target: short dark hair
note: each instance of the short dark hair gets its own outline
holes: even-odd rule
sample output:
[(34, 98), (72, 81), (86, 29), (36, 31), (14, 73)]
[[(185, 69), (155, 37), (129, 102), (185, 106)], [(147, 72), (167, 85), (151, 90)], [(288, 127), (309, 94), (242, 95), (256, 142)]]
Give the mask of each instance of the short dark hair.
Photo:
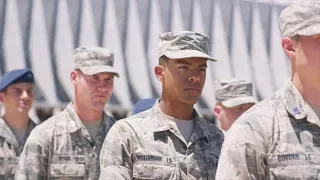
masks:
[(295, 40), (297, 42), (301, 41), (300, 40), (300, 35), (296, 35), (291, 38), (291, 39)]
[(162, 55), (159, 59), (159, 65), (163, 65), (162, 66), (167, 63), (167, 62), (169, 59), (169, 58), (163, 55), (163, 57)]

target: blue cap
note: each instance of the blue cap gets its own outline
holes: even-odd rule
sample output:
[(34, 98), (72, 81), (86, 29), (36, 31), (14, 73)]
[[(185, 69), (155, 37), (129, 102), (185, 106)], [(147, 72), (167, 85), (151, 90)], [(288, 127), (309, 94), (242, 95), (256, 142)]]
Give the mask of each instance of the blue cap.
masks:
[(5, 73), (1, 79), (0, 84), (0, 92), (4, 91), (9, 85), (16, 83), (26, 82), (29, 83), (34, 83), (34, 76), (31, 70), (29, 69), (18, 69), (10, 71), (6, 73)]
[(156, 102), (157, 100), (157, 98), (149, 98), (147, 99), (143, 99), (137, 102), (136, 103), (133, 108), (133, 112), (132, 112), (133, 114), (131, 115), (137, 114), (148, 109), (152, 108)]

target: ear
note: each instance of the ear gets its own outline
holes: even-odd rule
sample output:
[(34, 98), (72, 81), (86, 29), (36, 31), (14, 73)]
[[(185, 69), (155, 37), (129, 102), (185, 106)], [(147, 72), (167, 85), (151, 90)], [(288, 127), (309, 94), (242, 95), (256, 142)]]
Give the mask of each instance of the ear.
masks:
[(216, 104), (213, 110), (214, 114), (214, 116), (218, 119), (220, 119), (221, 114), (222, 110), (223, 110), (221, 106), (217, 105)]
[(155, 74), (157, 78), (160, 82), (163, 82), (164, 78), (164, 66), (159, 65), (154, 68)]
[(0, 102), (3, 103), (4, 101), (4, 92), (0, 92)]
[(73, 85), (76, 84), (77, 78), (78, 80), (79, 75), (77, 71), (73, 70), (70, 74), (70, 79)]
[(293, 40), (287, 37), (284, 37), (282, 40), (282, 47), (289, 58), (290, 60), (294, 60), (295, 58), (296, 53), (295, 50), (295, 44)]

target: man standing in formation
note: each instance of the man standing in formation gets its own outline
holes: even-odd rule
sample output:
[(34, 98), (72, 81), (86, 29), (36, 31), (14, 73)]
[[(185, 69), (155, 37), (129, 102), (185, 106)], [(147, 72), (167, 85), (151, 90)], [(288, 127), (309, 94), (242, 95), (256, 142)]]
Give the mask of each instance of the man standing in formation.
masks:
[(22, 152), (16, 174), (16, 179), (20, 180), (27, 179), (73, 178), (90, 179), (98, 179), (100, 173), (99, 160), (99, 156), (103, 141), (110, 128), (116, 121), (104, 112), (104, 108), (113, 91), (114, 77), (119, 77), (118, 73), (113, 66), (115, 56), (106, 49), (98, 47), (91, 48), (81, 47), (75, 50), (73, 58), (74, 64), (74, 68), (70, 75), (71, 81), (74, 87), (74, 101), (69, 104), (63, 111), (47, 120), (35, 128), (31, 133)]
[(200, 117), (195, 110), (194, 106), (199, 100), (206, 78), (207, 60), (214, 60), (208, 53), (209, 40), (207, 36), (197, 33), (186, 31), (179, 32), (170, 32), (160, 34), (159, 41), (159, 65), (155, 67), (155, 75), (162, 85), (162, 95), (152, 108), (136, 115), (123, 120), (118, 121), (110, 130), (104, 142), (100, 157), (101, 169), (100, 179), (182, 179), (194, 180), (197, 179), (215, 179), (216, 169), (221, 147), (223, 142), (223, 133), (216, 126)]
[(224, 79), (222, 80), (217, 80), (215, 84), (216, 92), (215, 90), (216, 104), (214, 110), (214, 114), (218, 121), (222, 130), (227, 131), (238, 118), (243, 113), (253, 106), (257, 102), (253, 96), (253, 88), (252, 83), (245, 80), (231, 79)]
[(5, 112), (4, 116), (0, 118), (0, 179), (13, 180), (14, 178), (17, 162), (25, 142), (29, 135), (31, 131), (36, 125), (29, 117), (29, 111), (31, 108), (34, 101), (34, 77), (32, 71), (28, 69), (17, 69), (12, 71), (5, 73), (0, 82), (0, 101), (4, 104)]
[(276, 92), (272, 97), (259, 103), (245, 113), (236, 121), (228, 132), (223, 148), (219, 162), (216, 180), (241, 179), (319, 179), (320, 165), (320, 123), (319, 119), (320, 115), (320, 50), (320, 0), (299, 0), (282, 11), (280, 18), (280, 26), (283, 37), (282, 42), (282, 46), (290, 61), (292, 75), (281, 89)]

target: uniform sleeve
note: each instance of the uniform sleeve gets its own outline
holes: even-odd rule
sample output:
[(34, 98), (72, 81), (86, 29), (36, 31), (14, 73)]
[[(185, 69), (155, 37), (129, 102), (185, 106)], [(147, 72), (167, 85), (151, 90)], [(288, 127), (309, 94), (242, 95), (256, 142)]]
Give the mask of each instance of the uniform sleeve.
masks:
[(265, 179), (266, 174), (265, 173), (266, 166), (264, 162), (264, 155), (265, 153), (263, 149), (263, 138), (257, 133), (253, 129), (248, 123), (237, 123), (239, 124), (234, 124), (232, 128), (228, 131), (223, 145), (218, 165), (216, 177), (217, 180), (256, 180)]
[(124, 121), (119, 121), (114, 124), (108, 133), (103, 144), (100, 154), (100, 167), (101, 169), (100, 180), (104, 180), (108, 179), (113, 180), (129, 180), (133, 179), (132, 176), (132, 130), (130, 126)]
[(41, 133), (40, 129), (34, 129), (30, 134), (26, 142), (22, 152), (20, 156), (19, 161), (16, 172), (15, 177), (16, 180), (25, 180), (29, 179), (38, 180), (43, 180), (47, 179), (48, 151), (48, 145), (47, 136), (43, 133)]

